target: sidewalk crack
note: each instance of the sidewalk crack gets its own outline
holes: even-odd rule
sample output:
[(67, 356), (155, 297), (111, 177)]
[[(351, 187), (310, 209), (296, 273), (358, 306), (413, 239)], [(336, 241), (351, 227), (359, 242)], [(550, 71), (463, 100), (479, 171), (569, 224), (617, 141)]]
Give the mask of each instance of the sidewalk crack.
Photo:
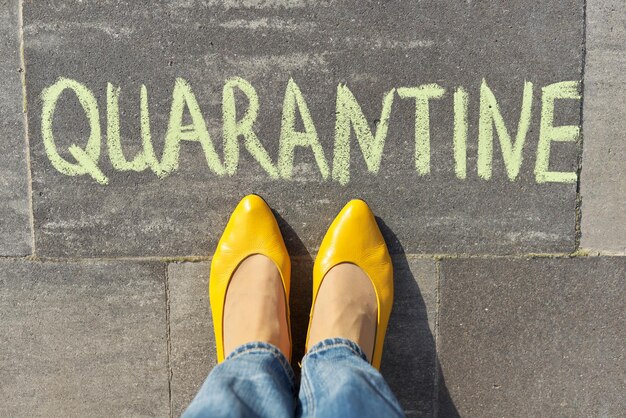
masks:
[(173, 418), (172, 390), (172, 385), (171, 350), (171, 340), (170, 317), (170, 303), (169, 280), (169, 265), (164, 263), (164, 278), (165, 300), (166, 336), (167, 352), (166, 361), (167, 365), (168, 387), (169, 418)]
[(21, 78), (23, 101), (22, 105), (23, 119), (25, 150), (25, 157), (27, 176), (28, 202), (29, 208), (29, 218), (31, 238), (31, 255), (36, 256), (35, 237), (34, 214), (33, 205), (33, 186), (30, 143), (28, 119), (27, 93), (26, 84), (26, 67), (24, 45), (24, 35), (23, 8), (24, 0), (19, 0), (18, 9), (18, 31)]

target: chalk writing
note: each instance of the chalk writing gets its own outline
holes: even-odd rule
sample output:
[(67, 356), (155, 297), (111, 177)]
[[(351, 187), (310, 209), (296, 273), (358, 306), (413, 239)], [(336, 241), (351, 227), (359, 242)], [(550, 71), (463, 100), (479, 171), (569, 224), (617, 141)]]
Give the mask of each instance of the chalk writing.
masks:
[(572, 81), (563, 81), (565, 82), (556, 83), (542, 88), (542, 105), (540, 131), (535, 168), (535, 173), (536, 181), (540, 183), (549, 182), (554, 182), (575, 183), (577, 180), (577, 172), (553, 172), (548, 170), (550, 154), (550, 142), (555, 141), (565, 142), (572, 141), (577, 141), (580, 130), (579, 126), (574, 125), (560, 126), (557, 127), (553, 126), (554, 116), (554, 103), (556, 99), (569, 99), (580, 100), (581, 98), (579, 91), (580, 87), (578, 82)]
[(390, 90), (383, 98), (381, 114), (375, 135), (373, 134), (358, 102), (348, 87), (341, 84), (337, 87), (336, 110), (335, 141), (333, 168), (333, 179), (344, 185), (349, 181), (350, 145), (351, 125), (353, 129), (367, 166), (368, 170), (373, 173), (377, 173), (379, 169), (388, 128), (395, 89)]
[(429, 99), (441, 98), (445, 92), (443, 88), (436, 84), (429, 84), (416, 87), (403, 87), (398, 89), (398, 94), (403, 98), (411, 98), (415, 99), (415, 168), (420, 175), (430, 174), (430, 134)]
[[(304, 94), (293, 79), (289, 79), (284, 95), (278, 150), (275, 164), (254, 129), (260, 107), (259, 98), (253, 85), (241, 77), (233, 77), (226, 80), (222, 92), (223, 159), (218, 154), (197, 100), (189, 83), (181, 78), (176, 79), (173, 89), (168, 123), (161, 157), (157, 157), (152, 140), (148, 92), (145, 84), (140, 87), (140, 134), (141, 150), (129, 160), (123, 152), (120, 134), (120, 117), (119, 104), (121, 88), (108, 83), (106, 98), (106, 148), (113, 170), (141, 172), (148, 169), (161, 179), (178, 170), (181, 144), (186, 141), (198, 142), (202, 148), (208, 169), (218, 177), (236, 175), (239, 166), (240, 142), (271, 179), (290, 180), (293, 174), (295, 148), (308, 148), (324, 181), (335, 181), (345, 186), (350, 180), (350, 162), (353, 151), (361, 154), (369, 172), (375, 174), (379, 172), (395, 98), (414, 100), (414, 169), (421, 177), (431, 173), (430, 101), (444, 98), (447, 90), (436, 84), (392, 88), (383, 94), (378, 121), (370, 126), (357, 99), (347, 85), (339, 84), (336, 89), (334, 143), (332, 158), (327, 159)], [(61, 173), (70, 176), (87, 175), (104, 186), (110, 181), (99, 165), (102, 141), (98, 101), (91, 90), (76, 80), (61, 78), (42, 91), (41, 131), (45, 152), (53, 167)], [(497, 98), (483, 78), (480, 89), (480, 105), (478, 123), (477, 176), (485, 180), (491, 179), (493, 170), (493, 143), (497, 135), (508, 179), (513, 182), (518, 179), (523, 160), (523, 151), (533, 115), (534, 87), (528, 80), (524, 83), (517, 129), (514, 134), (503, 118)], [(580, 133), (577, 125), (554, 126), (555, 101), (563, 99), (580, 100), (580, 83), (576, 81), (563, 81), (542, 87), (539, 141), (537, 145), (534, 173), (536, 183), (556, 182), (563, 183), (577, 182), (577, 173), (549, 171), (551, 142), (576, 142)], [(75, 94), (89, 124), (90, 133), (84, 148), (72, 143), (67, 150), (74, 160), (69, 161), (60, 155), (53, 133), (54, 113), (65, 90)], [(462, 86), (457, 86), (453, 93), (454, 131), (452, 137), (455, 175), (459, 180), (467, 179), (467, 156), (469, 92)], [(242, 93), (248, 101), (244, 111), (238, 110), (235, 91)], [(298, 117), (302, 122), (302, 130), (295, 129)], [(189, 115), (191, 123), (184, 124), (185, 115)], [(353, 136), (358, 147), (352, 147)]]
[(498, 136), (500, 140), (500, 145), (508, 177), (512, 182), (517, 178), (522, 162), (522, 150), (530, 124), (533, 94), (533, 85), (529, 82), (525, 82), (521, 112), (515, 142), (512, 143), (511, 137), (501, 114), (497, 100), (484, 79), (481, 86), (480, 99), (479, 133), (478, 140), (478, 175), (484, 179), (490, 179), (492, 174), (493, 144), (493, 126), (495, 125)]
[[(298, 146), (311, 148), (320, 171), (324, 179), (329, 178), (329, 168), (312, 119), (310, 112), (303, 95), (296, 83), (290, 79), (285, 93), (283, 107), (283, 112), (279, 145), (279, 149), (278, 164), (280, 168), (281, 176), (286, 179), (290, 179), (292, 175), (293, 162), (294, 156), (294, 148)], [(304, 132), (299, 132), (295, 131), (296, 118), (295, 112), (298, 108), (304, 127)]]

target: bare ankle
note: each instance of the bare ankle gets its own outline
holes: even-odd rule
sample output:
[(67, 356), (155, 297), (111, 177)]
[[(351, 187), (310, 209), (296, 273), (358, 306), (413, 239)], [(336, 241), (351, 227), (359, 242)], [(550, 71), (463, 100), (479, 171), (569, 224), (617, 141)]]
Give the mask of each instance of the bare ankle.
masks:
[(276, 266), (269, 258), (257, 254), (247, 258), (242, 262), (234, 273), (227, 291), (224, 312), (224, 350), (227, 355), (237, 347), (248, 342), (259, 341), (269, 343), (277, 347), (289, 358), (290, 348), (285, 298), (281, 277)]
[(326, 275), (323, 281), (314, 306), (308, 345), (309, 348), (323, 339), (337, 337), (347, 338), (357, 343), (371, 360), (376, 332), (377, 314), (377, 301), (375, 291), (369, 278), (362, 269), (355, 265), (346, 263), (342, 263), (332, 268)]

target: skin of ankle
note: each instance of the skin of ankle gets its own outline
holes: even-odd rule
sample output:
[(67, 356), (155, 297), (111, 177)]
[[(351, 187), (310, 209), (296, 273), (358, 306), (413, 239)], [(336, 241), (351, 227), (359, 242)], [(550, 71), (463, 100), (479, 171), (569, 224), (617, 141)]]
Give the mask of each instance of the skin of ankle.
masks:
[(279, 348), (288, 359), (290, 355), (290, 347), (284, 291), (280, 275), (276, 266), (269, 258), (258, 254), (246, 258), (238, 267), (233, 274), (226, 295), (224, 311), (224, 350), (227, 355), (240, 345), (255, 341), (267, 342)]
[(358, 344), (371, 361), (374, 346), (378, 311), (376, 295), (371, 281), (364, 271), (354, 264), (342, 263), (332, 268), (324, 277), (316, 298), (309, 335), (308, 348), (325, 339), (337, 337), (346, 338)]

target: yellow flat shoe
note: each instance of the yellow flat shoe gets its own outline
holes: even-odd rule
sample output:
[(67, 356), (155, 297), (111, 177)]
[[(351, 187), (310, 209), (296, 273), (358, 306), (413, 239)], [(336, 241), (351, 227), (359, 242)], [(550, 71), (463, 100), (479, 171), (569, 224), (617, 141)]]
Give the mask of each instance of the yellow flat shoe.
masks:
[[(313, 269), (313, 297), (310, 318), (313, 319), (313, 311), (318, 293), (323, 280), (327, 273), (335, 266), (342, 263), (351, 263), (362, 269), (371, 281), (376, 294), (378, 310), (377, 326), (372, 357), (372, 364), (375, 368), (380, 369), (384, 340), (393, 302), (393, 268), (388, 249), (371, 210), (363, 200), (353, 200), (347, 203), (331, 224), (321, 244)], [(310, 319), (306, 342), (307, 350), (311, 323)]]
[(218, 244), (212, 260), (209, 284), (209, 295), (214, 326), (217, 356), (218, 363), (224, 360), (223, 316), (227, 289), (234, 272), (244, 259), (252, 255), (259, 254), (264, 255), (274, 262), (281, 276), (284, 291), (290, 350), (288, 357), (290, 361), (291, 351), (291, 337), (289, 313), (289, 298), (291, 265), (289, 256), (276, 220), (270, 208), (262, 198), (256, 195), (248, 195), (243, 198), (233, 212)]

